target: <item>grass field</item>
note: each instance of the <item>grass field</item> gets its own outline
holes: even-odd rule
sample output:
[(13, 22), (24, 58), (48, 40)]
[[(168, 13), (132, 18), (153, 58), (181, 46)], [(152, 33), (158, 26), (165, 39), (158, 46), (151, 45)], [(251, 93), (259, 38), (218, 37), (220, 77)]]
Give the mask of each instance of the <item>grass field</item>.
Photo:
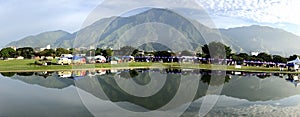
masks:
[(270, 68), (262, 67), (248, 66), (244, 66), (243, 65), (241, 69), (235, 69), (234, 66), (225, 66), (206, 64), (191, 64), (185, 63), (187, 64), (173, 63), (149, 63), (141, 62), (123, 63), (112, 65), (109, 63), (94, 64), (70, 65), (54, 65), (55, 61), (52, 61), (52, 65), (45, 66), (41, 65), (37, 65), (35, 64), (35, 60), (1, 60), (0, 63), (0, 72), (16, 72), (37, 71), (55, 71), (66, 70), (70, 70), (75, 69), (73, 70), (98, 69), (121, 69), (142, 68), (176, 68), (195, 69), (199, 69), (218, 70), (239, 71), (260, 72), (270, 72), (291, 73), (296, 73), (294, 72), (288, 72), (287, 70), (283, 71), (279, 71), (279, 68)]

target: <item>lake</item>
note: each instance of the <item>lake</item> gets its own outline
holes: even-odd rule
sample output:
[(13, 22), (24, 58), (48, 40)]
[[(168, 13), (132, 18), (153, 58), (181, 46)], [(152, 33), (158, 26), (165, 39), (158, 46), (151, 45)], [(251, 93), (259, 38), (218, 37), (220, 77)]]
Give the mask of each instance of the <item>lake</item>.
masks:
[(192, 117), (199, 116), (300, 116), (300, 88), (299, 83), (296, 79), (299, 75), (295, 74), (257, 73), (244, 72), (216, 71), (185, 69), (127, 69), (125, 70), (106, 70), (74, 71), (45, 72), (1, 73), (0, 80), (0, 116), (13, 116), (15, 117), (22, 116), (68, 117), (66, 116), (79, 117), (87, 117), (91, 116), (108, 117), (139, 117), (144, 116), (148, 117), (169, 116)]

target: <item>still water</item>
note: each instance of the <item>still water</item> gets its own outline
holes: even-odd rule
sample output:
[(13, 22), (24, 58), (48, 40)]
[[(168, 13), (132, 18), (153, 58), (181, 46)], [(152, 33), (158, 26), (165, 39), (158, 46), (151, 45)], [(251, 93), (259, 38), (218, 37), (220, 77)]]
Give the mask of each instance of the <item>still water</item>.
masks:
[(256, 73), (238, 72), (211, 71), (183, 69), (138, 69), (134, 70), (120, 70), (74, 71), (12, 73), (1, 73), (0, 80), (0, 117), (12, 116), (16, 117), (20, 116), (33, 116), (66, 117), (70, 116), (75, 117), (87, 117), (91, 116), (108, 117), (123, 117), (144, 116), (148, 117), (159, 116), (177, 116), (186, 117), (209, 116), (300, 116), (300, 86), (298, 87), (299, 82), (295, 80), (298, 76), (297, 74)]

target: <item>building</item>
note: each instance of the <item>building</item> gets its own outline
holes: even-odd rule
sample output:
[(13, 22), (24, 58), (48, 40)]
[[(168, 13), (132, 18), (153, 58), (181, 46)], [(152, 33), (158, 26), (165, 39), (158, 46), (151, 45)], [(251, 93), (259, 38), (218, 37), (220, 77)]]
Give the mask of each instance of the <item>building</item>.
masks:
[(51, 49), (51, 46), (49, 45), (47, 45), (45, 49)]
[(259, 52), (255, 51), (257, 52), (250, 52), (250, 55), (253, 56), (258, 56)]

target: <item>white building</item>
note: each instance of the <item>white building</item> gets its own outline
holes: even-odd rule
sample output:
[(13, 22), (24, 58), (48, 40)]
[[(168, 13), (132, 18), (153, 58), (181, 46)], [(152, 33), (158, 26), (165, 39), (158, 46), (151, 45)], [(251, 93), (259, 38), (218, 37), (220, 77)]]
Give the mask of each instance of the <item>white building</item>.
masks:
[(47, 44), (46, 49), (51, 49), (51, 47), (52, 46), (48, 45)]
[(253, 56), (258, 56), (259, 52), (251, 52), (250, 55)]

